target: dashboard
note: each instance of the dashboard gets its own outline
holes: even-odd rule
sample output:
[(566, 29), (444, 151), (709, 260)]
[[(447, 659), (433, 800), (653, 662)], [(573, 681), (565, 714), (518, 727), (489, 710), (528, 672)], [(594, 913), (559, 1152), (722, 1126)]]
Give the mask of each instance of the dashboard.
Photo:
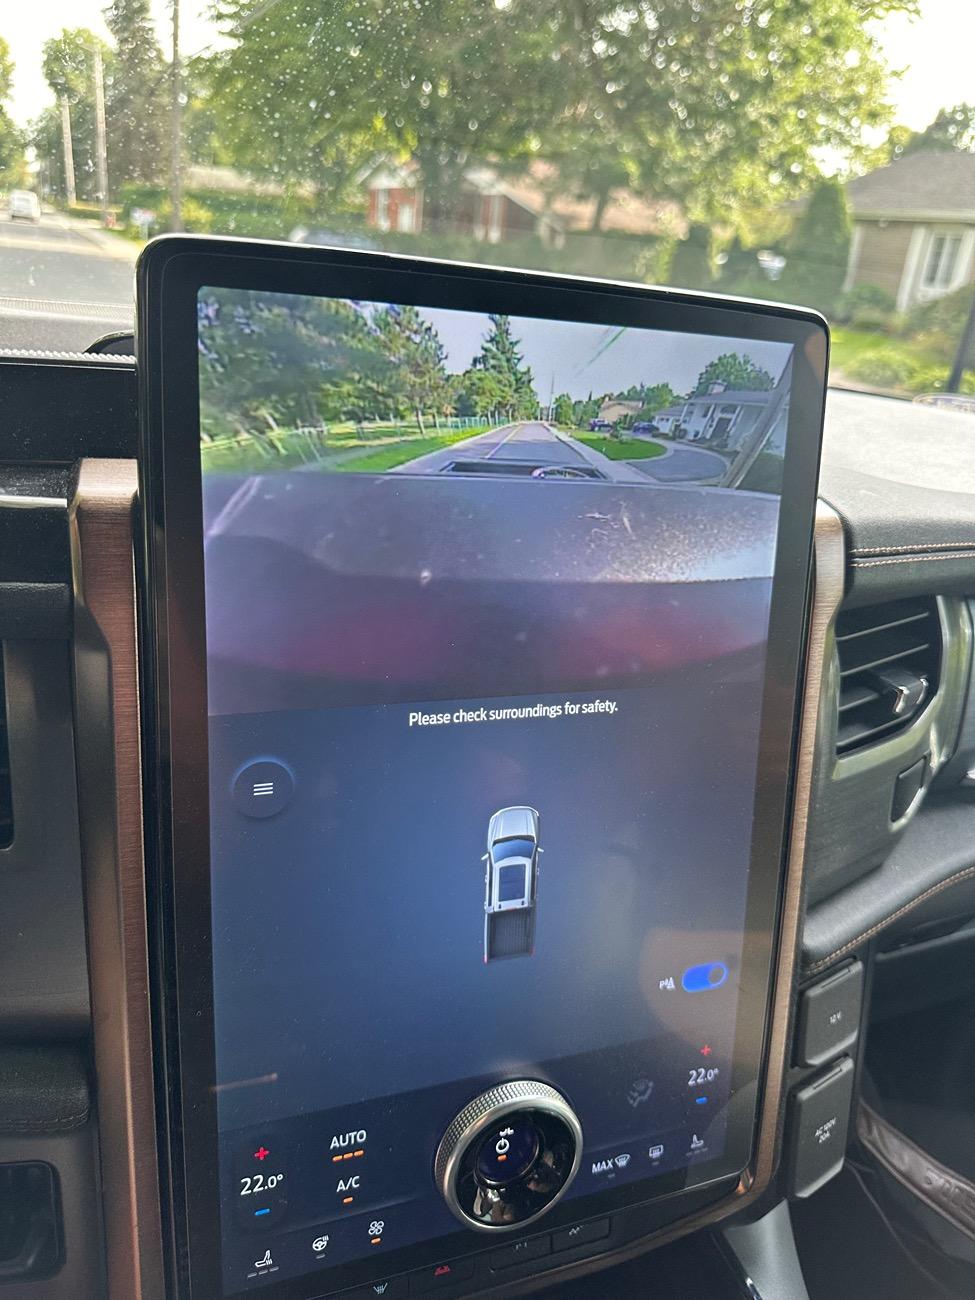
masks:
[[(759, 1216), (784, 1198), (805, 1198), (837, 1172), (852, 1127), (862, 1016), (907, 989), (933, 944), (958, 944), (958, 992), (965, 992), (968, 919), (975, 913), (975, 707), (970, 704), (975, 556), (975, 475), (966, 469), (970, 419), (950, 412), (833, 390), (829, 395), (814, 548), (814, 586), (791, 833), (766, 1041), (770, 1064), (761, 1088), (757, 1144), (744, 1179), (736, 1163), (695, 1185), (684, 1176), (649, 1202), (624, 1195), (636, 1161), (667, 1178), (674, 1134), (685, 1141), (685, 1109), (720, 1094), (732, 1051), (720, 1049), (720, 1011), (645, 1058), (627, 1032), (585, 1045), (606, 1065), (607, 1044), (618, 1057), (593, 1086), (618, 1098), (620, 1115), (582, 1157), (577, 1104), (586, 1087), (564, 1073), (586, 1065), (540, 1050), (520, 1069), (470, 1068), (434, 1109), (436, 1179), (460, 1196), (462, 1161), (536, 1160), (541, 1142), (574, 1190), (537, 1223), (529, 1207), (495, 1240), (455, 1221), (474, 1208), (433, 1194), (418, 1210), (418, 1235), (436, 1239), (424, 1258), (349, 1282), (349, 1294), (520, 1293), (584, 1276), (720, 1222)], [(123, 357), (0, 358), (8, 424), (0, 473), (0, 613), (8, 759), (0, 775), (0, 860), (9, 899), (0, 963), (0, 1029), (6, 1042), (60, 1045), (46, 1054), (48, 1110), (0, 1130), (0, 1162), (45, 1163), (57, 1170), (60, 1192), (58, 1261), (38, 1295), (164, 1296), (179, 1175), (162, 1134), (168, 1099), (157, 1090), (176, 1041), (148, 1013), (155, 953), (167, 942), (142, 828), (157, 812), (139, 777), (146, 730), (138, 709), (136, 395), (134, 364)], [(391, 1234), (410, 1229), (397, 1195), (420, 1107), (397, 1112), (363, 1085), (336, 1092), (333, 1106), (298, 1105), (279, 1114), (247, 1108), (246, 1090), (231, 1094), (222, 1148), (224, 1217), (245, 1275), (233, 1285), (271, 1285), (307, 1270), (290, 1264), (292, 1248), (318, 1265), (344, 1245), (348, 1223), (362, 1236), (354, 1254), (391, 1253)], [(532, 949), (552, 936), (549, 859), (565, 854), (545, 807), (491, 790), (475, 835), (477, 972), (512, 980)], [(725, 949), (689, 954), (675, 945), (674, 961), (652, 972), (657, 996), (719, 1001), (729, 960)], [(352, 1196), (349, 1218), (300, 1209), (309, 1131), (327, 1147), (337, 1205)], [(265, 736), (241, 746), (229, 736), (219, 778), (231, 789), (255, 753), (265, 765), (274, 748)], [(481, 708), (479, 691), (455, 692), (449, 705), (410, 706), (429, 737), (436, 716)], [(280, 1005), (236, 1039), (258, 1045), (241, 1067), (260, 1075), (260, 1039), (281, 1021)], [(641, 1110), (654, 1093), (672, 1098), (681, 1118), (643, 1129)], [(350, 1002), (347, 1030), (383, 1014), (381, 988)], [(401, 1098), (444, 1083), (411, 1073), (403, 1052)], [(246, 798), (252, 803), (280, 771), (246, 769)], [(505, 875), (504, 842), (518, 842), (519, 882)], [(261, 1226), (299, 1225), (292, 1241), (254, 1231), (255, 1210)], [(456, 1042), (464, 1027), (436, 1014), (430, 1026)], [(689, 770), (684, 779), (704, 798), (714, 779)], [(349, 1064), (375, 1076), (377, 1061), (350, 1050)], [(581, 704), (611, 696), (603, 687), (570, 695)], [(282, 943), (279, 923), (248, 942)], [(421, 965), (426, 938), (411, 949), (410, 969)], [(498, 1167), (483, 1166), (486, 1183), (499, 1186)], [(94, 1079), (82, 1067), (90, 1034)], [(702, 1158), (681, 1148), (681, 1170)], [(518, 916), (515, 929), (490, 919)], [(102, 1215), (92, 1207), (99, 1178)], [(503, 1004), (518, 1009), (516, 987)]]

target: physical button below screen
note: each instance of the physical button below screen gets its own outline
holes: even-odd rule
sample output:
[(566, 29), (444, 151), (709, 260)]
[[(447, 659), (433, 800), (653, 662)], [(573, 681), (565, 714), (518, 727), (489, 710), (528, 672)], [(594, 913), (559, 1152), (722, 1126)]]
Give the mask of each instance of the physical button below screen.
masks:
[(551, 1239), (547, 1236), (521, 1239), (492, 1252), (490, 1256), (490, 1269), (499, 1270), (542, 1257), (551, 1253)]
[(382, 1280), (361, 1286), (343, 1293), (337, 1300), (374, 1300), (378, 1296), (385, 1300), (399, 1300), (408, 1295), (409, 1289), (408, 1278), (404, 1276), (388, 1280)]
[(611, 1227), (609, 1218), (605, 1218), (573, 1226), (555, 1233), (552, 1239), (552, 1248), (555, 1253), (595, 1242), (604, 1239), (609, 1236)]
[(468, 1258), (442, 1262), (428, 1267), (412, 1276), (411, 1285), (411, 1294), (424, 1294), (468, 1280), (475, 1274), (475, 1258)]

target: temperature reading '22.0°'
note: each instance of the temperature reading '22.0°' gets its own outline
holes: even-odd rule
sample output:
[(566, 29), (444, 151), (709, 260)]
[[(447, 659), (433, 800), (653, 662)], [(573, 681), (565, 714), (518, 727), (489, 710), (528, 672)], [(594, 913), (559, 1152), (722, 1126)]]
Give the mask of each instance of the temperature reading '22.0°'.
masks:
[(690, 1069), (687, 1087), (694, 1087), (711, 1082), (717, 1078), (719, 1074), (719, 1067), (699, 1067)]
[(266, 1175), (260, 1174), (242, 1177), (240, 1181), (240, 1196), (246, 1196), (274, 1189), (284, 1178), (284, 1173)]

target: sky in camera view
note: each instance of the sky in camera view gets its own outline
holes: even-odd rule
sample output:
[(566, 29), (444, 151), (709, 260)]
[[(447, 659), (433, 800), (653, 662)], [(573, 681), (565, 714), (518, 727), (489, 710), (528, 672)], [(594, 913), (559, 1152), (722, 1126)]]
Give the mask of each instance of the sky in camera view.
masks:
[[(754, 340), (743, 345), (740, 339), (709, 337), (576, 323), (570, 325), (517, 316), (512, 321), (525, 363), (531, 368), (542, 396), (564, 392), (575, 398), (621, 391), (638, 382), (667, 382), (676, 393), (690, 392), (705, 366), (723, 353), (746, 352), (751, 360), (778, 380), (791, 352), (790, 345)], [(487, 319), (479, 314), (424, 308), (420, 313), (435, 325), (445, 348), (448, 369), (458, 372), (467, 368), (481, 348), (487, 329)]]

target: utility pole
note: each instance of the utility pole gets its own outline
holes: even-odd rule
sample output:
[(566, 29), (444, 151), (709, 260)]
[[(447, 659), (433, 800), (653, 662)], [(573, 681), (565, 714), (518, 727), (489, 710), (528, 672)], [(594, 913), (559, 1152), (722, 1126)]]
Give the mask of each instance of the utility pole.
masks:
[(172, 82), (170, 184), (171, 230), (180, 232), (183, 228), (182, 215), (182, 85), (179, 24), (180, 20), (180, 0), (172, 0), (172, 51), (171, 74)]
[(96, 128), (96, 160), (98, 192), (103, 226), (107, 226), (109, 217), (108, 204), (108, 182), (103, 60), (100, 47), (94, 46), (94, 81)]
[(975, 365), (975, 300), (973, 295), (972, 304), (961, 337), (948, 380), (946, 384), (946, 391), (955, 393), (959, 392), (965, 369), (970, 364)]
[(66, 95), (62, 95), (60, 101), (63, 142), (63, 153), (66, 197), (68, 205), (72, 207), (76, 205), (77, 200), (69, 101)]

